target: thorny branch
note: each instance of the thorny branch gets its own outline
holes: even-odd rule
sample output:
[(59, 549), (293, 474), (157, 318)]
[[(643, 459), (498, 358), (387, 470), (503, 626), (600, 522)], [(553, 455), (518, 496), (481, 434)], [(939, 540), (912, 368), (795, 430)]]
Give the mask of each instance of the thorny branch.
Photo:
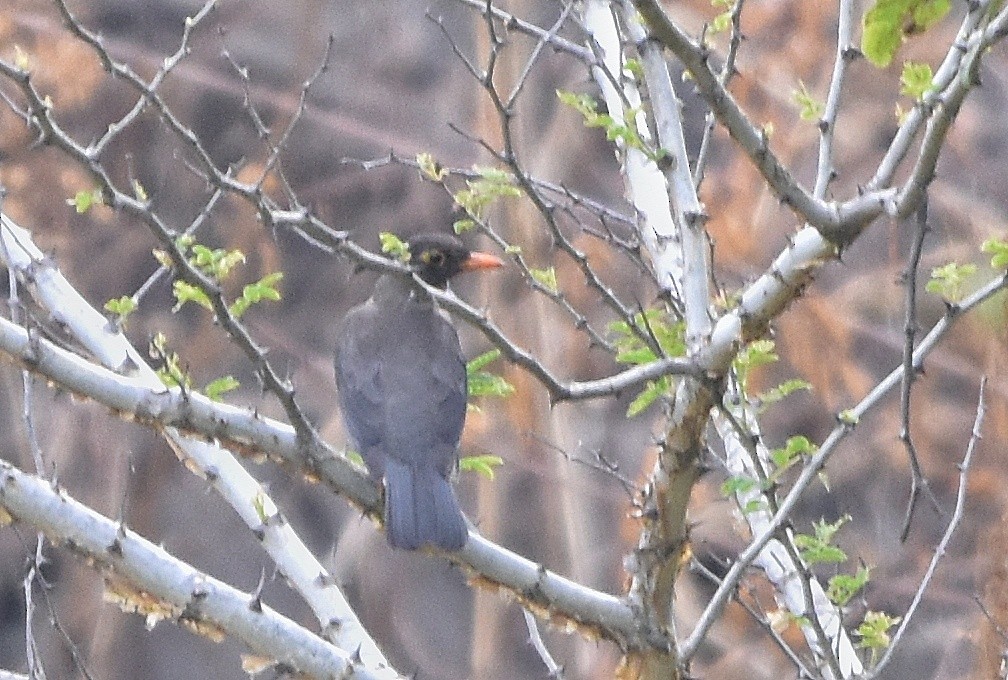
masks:
[(963, 459), (959, 466), (959, 482), (954, 509), (945, 531), (934, 552), (920, 584), (897, 629), (893, 635), (890, 644), (876, 666), (865, 676), (866, 680), (872, 680), (879, 677), (891, 660), (911, 622), (927, 588), (934, 576), (939, 562), (946, 552), (948, 546), (963, 516), (967, 489), (967, 480), (976, 446), (981, 438), (981, 430), (986, 409), (984, 394), (987, 380), (985, 375), (981, 380), (977, 400), (976, 412), (973, 426)]
[[(658, 43), (682, 61), (714, 115), (764, 176), (765, 181), (807, 224), (760, 278), (744, 289), (739, 305), (707, 324), (709, 293), (696, 293), (710, 278), (692, 275), (693, 354), (689, 359), (665, 358), (597, 380), (563, 382), (530, 353), (510, 341), (488, 315), (448, 293), (427, 289), (445, 309), (477, 327), (514, 363), (526, 369), (542, 383), (554, 401), (610, 396), (668, 375), (690, 376), (675, 405), (679, 414), (705, 415), (739, 345), (756, 336), (800, 293), (813, 274), (880, 215), (905, 216), (920, 208), (949, 130), (967, 94), (977, 84), (981, 55), (1008, 31), (1008, 9), (991, 17), (989, 1), (972, 3), (931, 89), (903, 122), (873, 177), (859, 195), (839, 202), (825, 199), (833, 176), (832, 145), (847, 64), (856, 56), (851, 44), (852, 2), (840, 0), (836, 61), (820, 131), (818, 172), (812, 192), (801, 185), (773, 152), (766, 134), (747, 117), (728, 89), (740, 40), (741, 1), (734, 5), (728, 56), (720, 69), (713, 67), (710, 49), (684, 32), (655, 0), (634, 0), (633, 5), (645, 21), (646, 32), (632, 38), (649, 67), (648, 81), (660, 146), (669, 149), (670, 133), (681, 133), (681, 121), (660, 117), (678, 104), (674, 91), (658, 89), (669, 77)], [(195, 156), (193, 170), (208, 182), (213, 192), (191, 229), (212, 212), (214, 203), (224, 194), (240, 197), (254, 207), (266, 227), (290, 229), (312, 242), (370, 268), (409, 274), (403, 267), (354, 244), (347, 233), (333, 230), (300, 204), (280, 165), (280, 156), (305, 107), (310, 86), (327, 68), (329, 46), (316, 74), (305, 83), (296, 112), (274, 142), (249, 100), (245, 109), (268, 146), (267, 161), (256, 182), (240, 182), (232, 169), (218, 169), (195, 133), (175, 116), (158, 91), (163, 80), (188, 52), (189, 39), (217, 4), (210, 0), (186, 23), (180, 47), (148, 82), (109, 55), (100, 38), (83, 26), (62, 0), (54, 0), (71, 32), (92, 48), (108, 72), (133, 87), (139, 98), (133, 108), (87, 147), (77, 142), (57, 124), (48, 102), (35, 88), (29, 72), (0, 59), (0, 73), (17, 86), (25, 104), (3, 94), (4, 102), (36, 130), (41, 139), (84, 166), (98, 182), (108, 205), (142, 220), (172, 256), (177, 275), (209, 293), (217, 319), (256, 368), (259, 376), (283, 405), (296, 434), (285, 455), (318, 468), (342, 492), (376, 511), (376, 494), (347, 492), (345, 469), (335, 476), (320, 458), (308, 463), (303, 450), (325, 448), (294, 399), (293, 388), (272, 369), (264, 351), (231, 312), (216, 283), (190, 264), (175, 241), (178, 231), (156, 214), (147, 201), (117, 187), (103, 164), (102, 153), (145, 111), (152, 108)], [(481, 71), (453, 45), (456, 52), (494, 101), (504, 139), (504, 149), (487, 149), (505, 165), (544, 220), (555, 243), (579, 266), (587, 282), (624, 319), (634, 320), (631, 308), (621, 303), (565, 235), (556, 216), (565, 213), (585, 230), (634, 253), (642, 236), (620, 237), (608, 224), (635, 225), (639, 222), (591, 199), (530, 176), (522, 166), (510, 126), (513, 105), (536, 62), (547, 46), (578, 60), (604, 76), (623, 99), (621, 68), (607, 67), (593, 39), (585, 47), (559, 35), (572, 6), (566, 3), (553, 27), (545, 30), (480, 0), (456, 0), (483, 13), (494, 45), (488, 69)], [(464, 552), (454, 558), (484, 579), (544, 598), (529, 603), (570, 619), (628, 647), (649, 647), (667, 655), (680, 641), (666, 636), (667, 621), (641, 621), (625, 601), (580, 587), (475, 535)], [(913, 349), (911, 297), (908, 304), (908, 351), (905, 365), (895, 370), (841, 420), (776, 508), (768, 526), (736, 560), (691, 633), (679, 645), (683, 660), (692, 657), (729, 598), (735, 595), (743, 574), (764, 547), (781, 531), (802, 494), (857, 421), (903, 378), (906, 410), (909, 406), (909, 383), (945, 332), (964, 313), (1007, 286), (1003, 277), (948, 310), (944, 318)], [(265, 421), (199, 401), (198, 395), (174, 395), (177, 420), (144, 412), (158, 425), (184, 425), (207, 436), (218, 436), (223, 428), (261, 432)], [(505, 42), (496, 24), (535, 37), (537, 44), (511, 94), (502, 98), (493, 83), (494, 58)], [(684, 150), (674, 155), (681, 168), (666, 168), (679, 228), (702, 227), (704, 215), (694, 192), (703, 175), (703, 150), (691, 178)], [(957, 509), (893, 646), (905, 628), (961, 515), (966, 476), (983, 415), (983, 384), (975, 426), (963, 464)], [(20, 362), (41, 372), (37, 351), (43, 346), (56, 357), (59, 352), (3, 323), (5, 332), (21, 344)], [(909, 177), (902, 186), (890, 186), (917, 139), (921, 143)], [(285, 204), (265, 194), (263, 185), (270, 172), (280, 176)], [(602, 225), (598, 231), (581, 224), (575, 213), (588, 212)], [(623, 11), (624, 29), (633, 28), (634, 12)], [(682, 450), (695, 450), (698, 440), (679, 441)], [(501, 247), (508, 245), (486, 224), (482, 225)], [(205, 408), (204, 424), (193, 417), (195, 407)], [(908, 426), (904, 430), (908, 450), (914, 452)], [(247, 86), (241, 67), (226, 55)], [(890, 657), (892, 648), (873, 673), (878, 673)], [(455, 170), (449, 176), (466, 177), (465, 171)], [(676, 275), (676, 290), (683, 290), (681, 277)], [(409, 163), (390, 154), (387, 161)]]

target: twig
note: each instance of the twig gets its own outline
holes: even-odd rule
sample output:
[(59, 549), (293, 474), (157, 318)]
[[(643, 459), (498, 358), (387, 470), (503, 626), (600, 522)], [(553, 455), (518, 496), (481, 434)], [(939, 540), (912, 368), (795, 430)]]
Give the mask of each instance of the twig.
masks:
[(876, 666), (865, 676), (865, 680), (872, 680), (880, 676), (888, 664), (912, 621), (925, 592), (935, 573), (939, 562), (945, 554), (949, 544), (962, 518), (967, 490), (967, 478), (977, 443), (981, 437), (981, 430), (985, 413), (984, 392), (987, 378), (983, 376), (980, 383), (975, 419), (964, 457), (959, 466), (959, 483), (955, 506), (950, 520), (943, 535), (936, 548), (920, 584), (897, 629), (892, 636), (890, 644)]
[(922, 470), (911, 433), (911, 398), (912, 386), (917, 376), (913, 363), (913, 353), (917, 326), (916, 315), (917, 311), (916, 282), (925, 237), (928, 231), (928, 203), (926, 197), (918, 211), (914, 241), (908, 259), (908, 265), (902, 276), (902, 281), (906, 288), (903, 359), (900, 406), (901, 420), (900, 438), (907, 452), (911, 470), (911, 487), (902, 529), (900, 535), (901, 541), (905, 542), (909, 532), (915, 507), (920, 494), (923, 490), (935, 509), (941, 512), (941, 507), (933, 493)]
[[(490, 11), (493, 17), (502, 21), (508, 30), (515, 30), (528, 35), (547, 42), (557, 50), (571, 55), (590, 65), (594, 60), (594, 56), (591, 51), (583, 46), (570, 41), (536, 25), (526, 21), (491, 4)], [(459, 4), (472, 8), (482, 13), (486, 12), (488, 3), (484, 0), (454, 0)]]
[(824, 199), (829, 185), (836, 175), (836, 171), (833, 165), (833, 144), (843, 87), (844, 78), (848, 64), (858, 56), (859, 52), (852, 43), (852, 29), (854, 10), (854, 0), (840, 0), (839, 4), (836, 49), (832, 75), (823, 113), (818, 125), (820, 133), (816, 179), (812, 194), (819, 199)]
[(547, 677), (554, 680), (562, 680), (565, 678), (564, 667), (557, 664), (548, 650), (539, 630), (535, 616), (526, 609), (524, 607), (522, 611), (529, 635), (529, 642), (537, 653), (549, 672)]
[[(854, 428), (859, 420), (899, 383), (903, 373), (902, 365), (893, 370), (880, 382), (854, 407), (843, 413), (838, 424), (822, 443), (818, 451), (809, 459), (788, 493), (783, 499), (765, 531), (754, 539), (738, 557), (705, 609), (693, 630), (681, 646), (683, 656), (692, 656), (717, 618), (744, 574), (762, 549), (778, 532), (790, 516), (796, 504), (838, 446)], [(917, 371), (939, 341), (963, 313), (974, 308), (998, 292), (1008, 287), (1008, 277), (1002, 276), (984, 286), (956, 307), (950, 307), (944, 316), (919, 343), (914, 353), (914, 366)]]

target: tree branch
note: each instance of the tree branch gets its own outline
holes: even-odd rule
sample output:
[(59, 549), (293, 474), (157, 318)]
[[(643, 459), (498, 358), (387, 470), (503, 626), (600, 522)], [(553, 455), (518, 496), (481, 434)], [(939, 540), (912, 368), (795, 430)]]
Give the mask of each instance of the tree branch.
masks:
[[(401, 677), (389, 669), (371, 669), (362, 665), (359, 658), (332, 645), (264, 605), (251, 606), (253, 598), (177, 559), (124, 526), (116, 523), (74, 500), (63, 490), (40, 478), (25, 473), (0, 459), (0, 504), (10, 516), (43, 531), (51, 540), (87, 557), (105, 577), (126, 579), (131, 588), (125, 602), (137, 601), (134, 607), (150, 606), (149, 621), (167, 618), (198, 627), (218, 629), (243, 641), (259, 654), (317, 678), (331, 678), (334, 674), (353, 673), (354, 677), (388, 680)], [(122, 586), (113, 586), (118, 592), (123, 593)], [(158, 601), (150, 604), (150, 596)]]

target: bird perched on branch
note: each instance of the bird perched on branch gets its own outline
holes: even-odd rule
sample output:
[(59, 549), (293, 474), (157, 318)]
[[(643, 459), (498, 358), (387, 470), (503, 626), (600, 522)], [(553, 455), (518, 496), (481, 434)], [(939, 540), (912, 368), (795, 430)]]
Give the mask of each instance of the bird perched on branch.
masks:
[[(382, 480), (385, 491), (385, 524), (388, 541), (393, 547), (414, 550), (428, 543), (446, 550), (459, 550), (468, 538), (467, 526), (449, 481), (458, 464), (458, 448), (466, 415), (468, 377), (456, 330), (431, 297), (402, 275), (385, 274), (378, 280), (371, 298), (348, 313), (336, 344), (335, 371), (341, 410), (351, 443), (359, 451), (374, 478)], [(445, 234), (422, 234), (409, 239), (407, 264), (428, 285), (444, 289), (450, 279), (461, 272), (500, 267), (504, 262), (491, 254), (469, 251), (458, 238)]]

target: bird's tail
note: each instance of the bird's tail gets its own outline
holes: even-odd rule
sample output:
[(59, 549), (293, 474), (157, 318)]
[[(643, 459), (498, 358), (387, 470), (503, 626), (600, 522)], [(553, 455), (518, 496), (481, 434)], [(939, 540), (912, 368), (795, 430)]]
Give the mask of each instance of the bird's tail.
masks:
[(385, 523), (388, 542), (395, 548), (415, 550), (428, 543), (446, 550), (458, 550), (465, 544), (468, 532), (464, 518), (449, 482), (432, 468), (416, 468), (393, 461), (386, 461), (385, 476)]

